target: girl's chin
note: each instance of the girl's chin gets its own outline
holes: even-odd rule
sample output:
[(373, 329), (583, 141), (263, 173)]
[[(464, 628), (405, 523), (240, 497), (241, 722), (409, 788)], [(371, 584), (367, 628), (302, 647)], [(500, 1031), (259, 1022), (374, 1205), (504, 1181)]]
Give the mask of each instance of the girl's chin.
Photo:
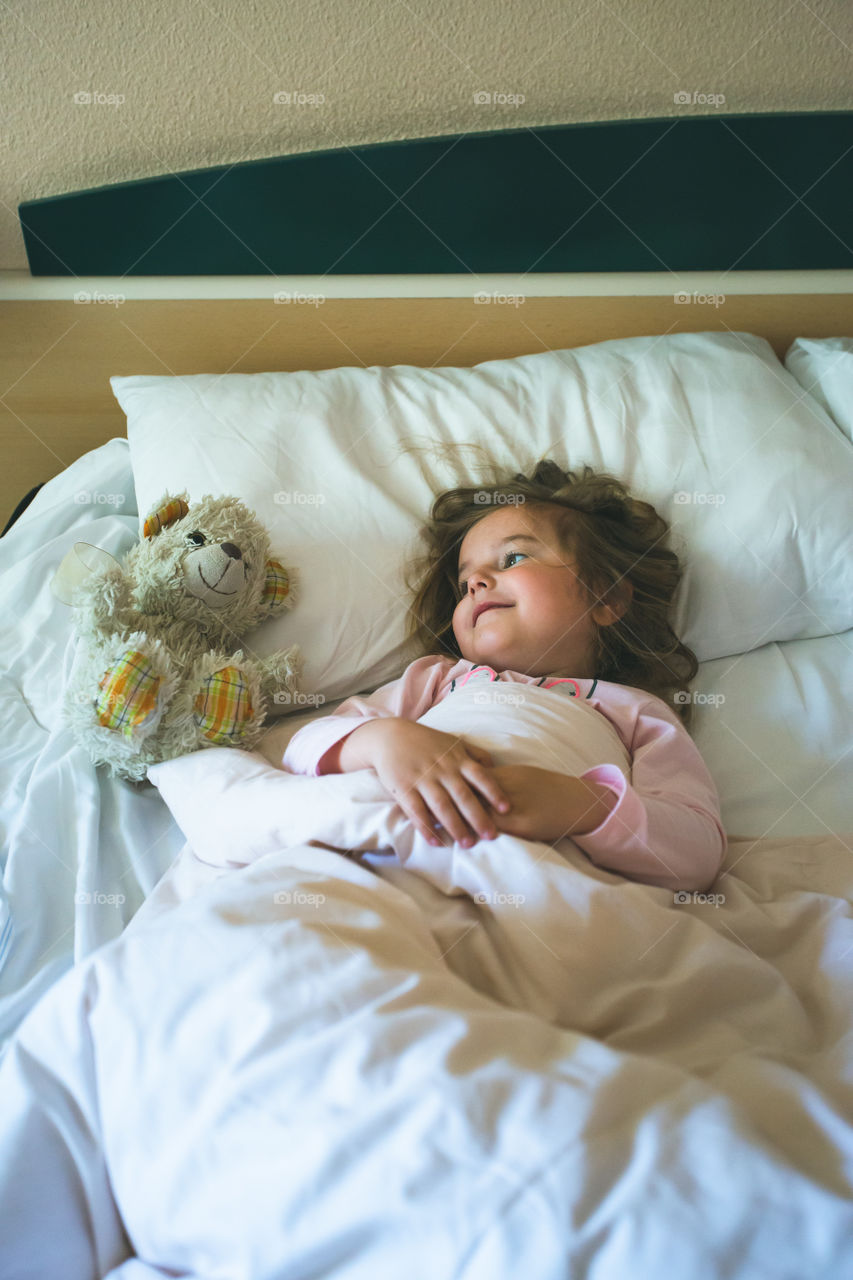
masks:
[(474, 645), (469, 647), (464, 655), (466, 659), (478, 664), (489, 666), (496, 670), (517, 670), (518, 668), (514, 666), (511, 659), (494, 648), (490, 648), (485, 645), (478, 646)]

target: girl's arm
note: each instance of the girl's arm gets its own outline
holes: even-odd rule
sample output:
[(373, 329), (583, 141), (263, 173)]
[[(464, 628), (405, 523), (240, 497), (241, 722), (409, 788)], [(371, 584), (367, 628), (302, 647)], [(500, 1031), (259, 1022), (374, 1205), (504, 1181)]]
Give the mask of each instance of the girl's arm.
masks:
[(533, 767), (508, 765), (495, 768), (493, 773), (512, 803), (508, 814), (496, 818), (498, 829), (509, 834), (554, 844), (569, 835), (596, 865), (647, 884), (683, 892), (707, 889), (717, 877), (726, 849), (726, 836), (721, 823), (716, 789), (698, 750), (675, 714), (660, 700), (633, 690), (613, 686), (602, 708), (632, 752), (631, 784), (614, 764), (603, 764), (575, 777)]
[(346, 769), (341, 767), (340, 751), (344, 741), (351, 732), (371, 719), (394, 717), (415, 720), (433, 705), (444, 674), (453, 660), (428, 655), (412, 662), (401, 677), (364, 697), (355, 696), (345, 700), (334, 712), (309, 723), (296, 732), (287, 747), (282, 762), (284, 769), (297, 774), (317, 775), (345, 771), (359, 766), (349, 763)]
[(599, 827), (571, 837), (595, 864), (648, 884), (678, 891), (707, 890), (718, 875), (727, 847), (716, 788), (698, 749), (677, 716), (659, 699), (648, 696), (638, 708), (630, 749), (632, 756), (631, 784), (615, 766), (604, 764), (583, 773), (580, 780), (610, 787), (617, 796), (609, 813)]
[(337, 747), (340, 767), (344, 771), (372, 768), (388, 793), (427, 840), (434, 845), (443, 843), (436, 834), (437, 828), (443, 828), (448, 839), (470, 847), (478, 839), (493, 839), (498, 833), (489, 811), (490, 806), (503, 813), (509, 806), (508, 798), (496, 778), (491, 755), (460, 737), (403, 718), (395, 717), (364, 722)]
[(416, 723), (417, 718), (434, 704), (442, 681), (453, 660), (432, 657), (414, 661), (401, 678), (365, 698), (352, 698), (341, 704), (337, 711), (305, 726), (293, 736), (282, 760), (289, 771), (316, 775), (373, 768), (383, 785), (426, 839), (439, 845), (434, 826), (437, 819), (451, 837), (472, 845), (476, 837), (491, 838), (497, 833), (486, 806), (504, 809), (508, 800), (492, 775), (490, 755), (454, 736)]
[(504, 765), (493, 768), (493, 775), (509, 799), (510, 807), (508, 814), (497, 819), (497, 824), (503, 833), (554, 844), (565, 837), (587, 833), (602, 825), (617, 801), (616, 793), (602, 784), (534, 766)]

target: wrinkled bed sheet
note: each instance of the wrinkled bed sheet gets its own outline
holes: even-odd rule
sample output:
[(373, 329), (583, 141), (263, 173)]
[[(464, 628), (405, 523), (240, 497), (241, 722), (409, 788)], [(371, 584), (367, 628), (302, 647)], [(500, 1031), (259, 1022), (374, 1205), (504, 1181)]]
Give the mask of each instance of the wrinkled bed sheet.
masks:
[[(731, 842), (721, 876), (709, 894), (677, 895), (596, 869), (579, 850), (501, 836), (412, 866), (385, 850), (350, 857), (305, 843), (245, 855), (243, 868), (201, 861), (189, 845), (122, 935), (62, 978), (27, 1018), (0, 1068), (0, 1235), (30, 1267), (11, 1274), (79, 1276), (323, 1277), (593, 1277), (846, 1277), (852, 1272), (853, 1129), (851, 858), (847, 842), (834, 837)], [(222, 753), (252, 769), (268, 769), (280, 787), (321, 781), (283, 776), (257, 754)], [(43, 1205), (60, 1206), (57, 1230), (43, 1231)]]

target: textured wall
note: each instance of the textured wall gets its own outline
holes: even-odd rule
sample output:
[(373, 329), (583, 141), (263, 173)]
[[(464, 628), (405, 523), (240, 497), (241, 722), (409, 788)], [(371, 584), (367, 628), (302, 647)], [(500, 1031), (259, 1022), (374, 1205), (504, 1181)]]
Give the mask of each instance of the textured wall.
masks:
[(343, 0), (243, 0), (238, 6), (204, 0), (146, 0), (113, 5), (104, 0), (12, 0), (1, 8), (3, 162), (0, 178), (0, 269), (27, 267), (16, 207), (22, 200), (148, 176), (282, 154), (405, 138), (579, 121), (699, 114), (851, 109), (853, 7), (848, 0), (552, 0), (370, 0), (352, 5)]

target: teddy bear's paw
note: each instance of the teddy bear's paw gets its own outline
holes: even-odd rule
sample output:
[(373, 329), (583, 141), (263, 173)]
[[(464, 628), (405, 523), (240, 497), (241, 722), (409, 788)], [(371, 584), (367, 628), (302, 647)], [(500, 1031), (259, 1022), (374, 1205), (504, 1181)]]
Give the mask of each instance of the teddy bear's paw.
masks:
[(271, 715), (281, 714), (295, 706), (310, 700), (308, 696), (300, 697), (298, 691), (303, 662), (302, 653), (298, 646), (293, 646), (287, 650), (270, 656), (257, 663), (261, 673), (263, 693), (272, 709)]
[(151, 658), (139, 649), (130, 646), (103, 672), (98, 683), (99, 691), (94, 704), (95, 717), (99, 725), (122, 735), (125, 740), (132, 743), (144, 740), (157, 726), (163, 712), (162, 678), (157, 672)]
[(241, 746), (251, 732), (257, 729), (258, 722), (249, 681), (243, 669), (235, 665), (228, 665), (214, 672), (202, 680), (201, 685), (193, 703), (193, 713), (196, 725), (201, 736), (212, 745), (227, 746)]

